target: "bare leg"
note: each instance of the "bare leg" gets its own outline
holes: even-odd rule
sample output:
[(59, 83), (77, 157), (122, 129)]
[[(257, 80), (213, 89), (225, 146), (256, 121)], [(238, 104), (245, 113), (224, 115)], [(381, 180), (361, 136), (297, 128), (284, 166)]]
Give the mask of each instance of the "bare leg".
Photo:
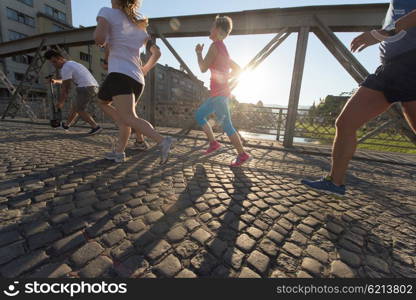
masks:
[(120, 153), (124, 152), (128, 142), (131, 132), (131, 128), (127, 126), (121, 121), (117, 111), (111, 104), (110, 102), (102, 101), (100, 101), (99, 105), (100, 107), (106, 115), (110, 117), (116, 124), (119, 129), (118, 139), (114, 150), (118, 153)]
[(407, 121), (410, 127), (411, 127), (415, 134), (416, 134), (416, 101), (412, 101), (410, 102), (406, 102), (402, 103), (402, 105), (404, 109), (404, 114)]
[(82, 119), (90, 125), (94, 129), (98, 127), (97, 123), (95, 121), (89, 113), (85, 111), (79, 111), (78, 113)]
[(202, 128), (206, 135), (210, 143), (215, 141), (215, 139), (213, 131), (211, 126), (210, 125), (208, 121), (203, 127), (202, 125)]
[(125, 125), (119, 125), (119, 132), (117, 144), (115, 148), (115, 151), (118, 153), (123, 153), (125, 150), (127, 146), (128, 142), (131, 132), (131, 128)]
[(231, 136), (229, 136), (229, 138), (231, 142), (236, 149), (239, 155), (245, 152), (243, 148), (243, 146), (239, 135), (237, 131), (236, 133)]
[(153, 140), (159, 144), (165, 139), (158, 133), (156, 132), (151, 124), (145, 120), (137, 117), (135, 110), (135, 100), (133, 95), (121, 95), (113, 98), (113, 104), (118, 116), (118, 120), (120, 120), (126, 125), (130, 127), (143, 133), (144, 135), (149, 137)]
[(344, 184), (344, 178), (348, 165), (356, 150), (357, 144), (356, 131), (367, 122), (387, 110), (391, 105), (386, 99), (383, 93), (378, 91), (363, 87), (360, 87), (354, 96), (348, 101), (336, 122), (336, 135), (333, 146), (332, 157), (332, 166), (330, 174), (335, 185), (340, 185)]
[(243, 137), (237, 129), (237, 132), (241, 141), (242, 145), (244, 146), (247, 142)]
[[(144, 142), (144, 137), (143, 133), (139, 130), (134, 130), (136, 137), (136, 142), (140, 142), (138, 143)], [(152, 127), (154, 130), (154, 127), (149, 123)]]
[(66, 126), (70, 127), (71, 126), (72, 126), (78, 115), (78, 113), (72, 109), (71, 109), (70, 113), (66, 122)]
[(110, 117), (115, 123), (117, 123), (118, 115), (116, 109), (111, 104), (111, 102), (101, 101), (100, 100), (99, 105), (100, 107), (106, 115)]

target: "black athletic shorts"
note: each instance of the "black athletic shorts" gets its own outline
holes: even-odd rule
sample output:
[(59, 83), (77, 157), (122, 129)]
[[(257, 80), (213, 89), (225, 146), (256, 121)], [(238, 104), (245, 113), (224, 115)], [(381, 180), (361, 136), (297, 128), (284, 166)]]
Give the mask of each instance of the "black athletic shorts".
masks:
[(416, 101), (416, 51), (411, 51), (385, 62), (380, 66), (377, 69), (374, 74), (369, 75), (360, 85), (371, 89), (383, 92), (388, 101), (392, 103), (397, 102), (403, 102)]
[(98, 99), (110, 102), (113, 97), (121, 95), (129, 95), (134, 94), (136, 103), (138, 101), (143, 91), (144, 86), (140, 83), (129, 76), (121, 73), (111, 73), (107, 75), (104, 81), (100, 87), (98, 94)]

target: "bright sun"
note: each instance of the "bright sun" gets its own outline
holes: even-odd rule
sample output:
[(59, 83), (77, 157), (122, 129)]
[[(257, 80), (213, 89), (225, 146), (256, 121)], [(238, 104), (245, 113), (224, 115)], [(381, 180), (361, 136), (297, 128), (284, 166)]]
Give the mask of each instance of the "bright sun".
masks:
[[(241, 74), (239, 80), (237, 87), (234, 89), (233, 93), (238, 101), (244, 103), (252, 103), (256, 104), (260, 100), (265, 101), (262, 98), (264, 94), (264, 90), (268, 82), (265, 80), (265, 76), (256, 70), (252, 71), (247, 71)], [(268, 89), (271, 87), (266, 88)]]

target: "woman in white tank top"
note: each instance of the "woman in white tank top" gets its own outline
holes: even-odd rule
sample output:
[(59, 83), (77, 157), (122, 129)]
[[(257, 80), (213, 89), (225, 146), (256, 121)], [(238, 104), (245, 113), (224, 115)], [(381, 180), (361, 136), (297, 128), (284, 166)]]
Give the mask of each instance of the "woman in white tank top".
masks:
[(105, 158), (119, 162), (125, 161), (125, 149), (131, 132), (131, 128), (142, 133), (161, 145), (162, 164), (167, 161), (173, 139), (169, 137), (163, 137), (155, 131), (152, 125), (145, 120), (138, 117), (135, 111), (135, 105), (143, 90), (145, 83), (144, 77), (156, 64), (161, 54), (158, 46), (152, 46), (150, 50), (152, 54), (147, 63), (143, 67), (140, 58), (140, 49), (147, 43), (149, 36), (146, 31), (147, 20), (137, 12), (141, 1), (137, 0), (112, 0), (112, 8), (104, 7), (99, 11), (97, 18), (97, 27), (94, 34), (95, 42), (100, 46), (104, 46), (109, 50), (108, 75), (100, 88), (98, 96), (101, 101), (100, 106), (116, 123), (119, 129), (119, 140), (113, 152), (107, 154)]

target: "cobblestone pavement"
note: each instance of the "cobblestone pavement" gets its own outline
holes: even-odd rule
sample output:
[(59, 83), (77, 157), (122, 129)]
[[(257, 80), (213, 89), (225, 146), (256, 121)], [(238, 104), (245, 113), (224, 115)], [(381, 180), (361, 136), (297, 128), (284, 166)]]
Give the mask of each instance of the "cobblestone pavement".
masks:
[(206, 146), (204, 141), (190, 138), (179, 143), (165, 166), (159, 166), (159, 151), (140, 152), (129, 148), (127, 163), (119, 164), (103, 161), (102, 156), (110, 147), (109, 129), (99, 136), (86, 137), (86, 129), (75, 129), (70, 133), (50, 129), (46, 126), (0, 122), (0, 276), (7, 277), (226, 277), (416, 277), (416, 211), (415, 158), (412, 165), (354, 160), (348, 180), (353, 185), (345, 198), (322, 195), (305, 189), (299, 182), (302, 177), (319, 177), (328, 166), (328, 157), (260, 148), (248, 148), (254, 158), (246, 167), (234, 170), (227, 167), (233, 156), (233, 152), (228, 145), (215, 156), (201, 157), (201, 149)]

